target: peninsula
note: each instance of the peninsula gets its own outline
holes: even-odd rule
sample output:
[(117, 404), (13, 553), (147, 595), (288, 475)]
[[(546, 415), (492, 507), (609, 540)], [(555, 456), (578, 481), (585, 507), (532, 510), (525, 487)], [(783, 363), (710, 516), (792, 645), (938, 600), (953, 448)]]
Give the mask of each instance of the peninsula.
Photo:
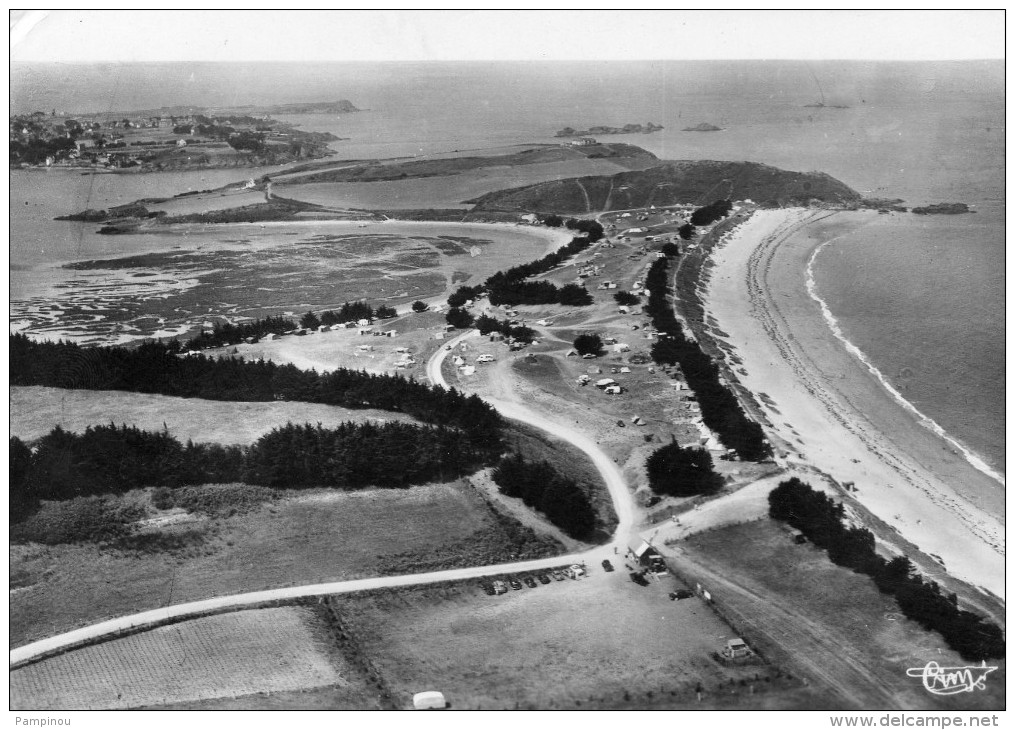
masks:
[(638, 133), (642, 133), (646, 134), (662, 130), (663, 126), (650, 122), (645, 125), (637, 124), (627, 124), (622, 127), (615, 127), (598, 125), (590, 127), (586, 130), (576, 130), (570, 127), (565, 127), (556, 133), (554, 137), (566, 137), (600, 135), (634, 134)]

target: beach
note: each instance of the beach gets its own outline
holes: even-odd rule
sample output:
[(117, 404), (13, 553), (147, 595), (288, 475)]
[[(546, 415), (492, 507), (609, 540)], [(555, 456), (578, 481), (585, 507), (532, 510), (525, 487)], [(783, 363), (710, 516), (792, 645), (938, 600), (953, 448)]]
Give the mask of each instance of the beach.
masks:
[(945, 567), (949, 574), (1004, 599), (1004, 478), (982, 465), (955, 440), (945, 440), (932, 422), (896, 394), (864, 356), (837, 329), (813, 282), (813, 255), (822, 246), (876, 220), (878, 213), (797, 209), (759, 210), (713, 251), (711, 275), (706, 290), (706, 314), (716, 321), (715, 337), (738, 358), (737, 377), (758, 398), (771, 426), (768, 431), (784, 466), (815, 485), (817, 471), (841, 484), (853, 481), (857, 490), (849, 495)]

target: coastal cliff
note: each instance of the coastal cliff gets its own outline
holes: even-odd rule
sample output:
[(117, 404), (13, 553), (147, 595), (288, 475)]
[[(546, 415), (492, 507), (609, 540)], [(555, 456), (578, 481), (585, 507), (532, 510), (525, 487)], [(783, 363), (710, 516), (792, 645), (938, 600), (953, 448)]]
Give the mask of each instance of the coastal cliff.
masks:
[(689, 203), (722, 198), (736, 200), (749, 199), (766, 206), (820, 203), (838, 205), (856, 205), (861, 198), (860, 194), (835, 178), (820, 172), (793, 172), (758, 163), (757, 162), (698, 161), (671, 161), (643, 170), (630, 171), (608, 176), (593, 176), (552, 181), (490, 193), (466, 202), (475, 204), (475, 211), (500, 210), (520, 210), (542, 212), (576, 213)]

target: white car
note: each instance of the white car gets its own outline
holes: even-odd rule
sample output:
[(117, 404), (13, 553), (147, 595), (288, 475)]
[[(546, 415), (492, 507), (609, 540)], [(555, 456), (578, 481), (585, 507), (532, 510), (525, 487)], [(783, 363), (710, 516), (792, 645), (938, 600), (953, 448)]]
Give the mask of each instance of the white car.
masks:
[(494, 358), (488, 354), (482, 354), (476, 358), (476, 363), (486, 363), (493, 362)]

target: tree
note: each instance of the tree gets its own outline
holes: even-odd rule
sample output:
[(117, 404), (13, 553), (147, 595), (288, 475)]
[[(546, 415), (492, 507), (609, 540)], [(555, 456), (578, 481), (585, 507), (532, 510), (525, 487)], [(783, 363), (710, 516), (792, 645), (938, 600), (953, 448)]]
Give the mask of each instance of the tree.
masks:
[(679, 496), (692, 496), (700, 494), (714, 494), (722, 487), (722, 478), (714, 472), (713, 462), (708, 452), (700, 448), (682, 448), (674, 439), (671, 443), (659, 448), (649, 456), (646, 464), (650, 487), (655, 493)]
[(428, 305), (424, 302), (420, 300), (416, 300), (416, 301), (412, 303), (411, 308), (413, 312), (420, 313), (428, 310)]
[(392, 307), (384, 305), (379, 305), (375, 311), (375, 316), (380, 319), (389, 319), (397, 316), (397, 311)]
[(695, 234), (695, 228), (691, 223), (686, 223), (677, 230), (682, 240), (690, 240)]
[(680, 256), (680, 249), (678, 245), (671, 241), (664, 244), (660, 249), (662, 253), (666, 256)]
[(446, 319), (447, 323), (458, 329), (464, 329), (469, 327), (473, 324), (474, 318), (469, 312), (464, 309), (457, 307), (452, 307), (446, 315)]
[(38, 497), (31, 488), (28, 479), (32, 463), (32, 453), (26, 444), (16, 437), (10, 437), (9, 442), (9, 522), (13, 524), (23, 519), (33, 512), (39, 503)]
[(566, 285), (559, 290), (557, 300), (561, 305), (578, 306), (587, 306), (593, 304), (593, 299), (590, 293), (582, 286), (573, 283)]
[(589, 354), (598, 355), (602, 351), (603, 345), (602, 339), (598, 334), (590, 333), (585, 333), (580, 335), (575, 339), (573, 344), (576, 351), (582, 355)]
[(561, 216), (554, 214), (550, 214), (542, 219), (542, 223), (547, 226), (552, 227), (560, 227), (564, 224), (564, 220)]
[(300, 320), (300, 326), (307, 329), (318, 329), (321, 325), (321, 320), (311, 311), (309, 311), (303, 315)]
[(625, 290), (619, 290), (614, 294), (614, 298), (618, 305), (625, 306), (635, 306), (641, 303), (639, 297)]

